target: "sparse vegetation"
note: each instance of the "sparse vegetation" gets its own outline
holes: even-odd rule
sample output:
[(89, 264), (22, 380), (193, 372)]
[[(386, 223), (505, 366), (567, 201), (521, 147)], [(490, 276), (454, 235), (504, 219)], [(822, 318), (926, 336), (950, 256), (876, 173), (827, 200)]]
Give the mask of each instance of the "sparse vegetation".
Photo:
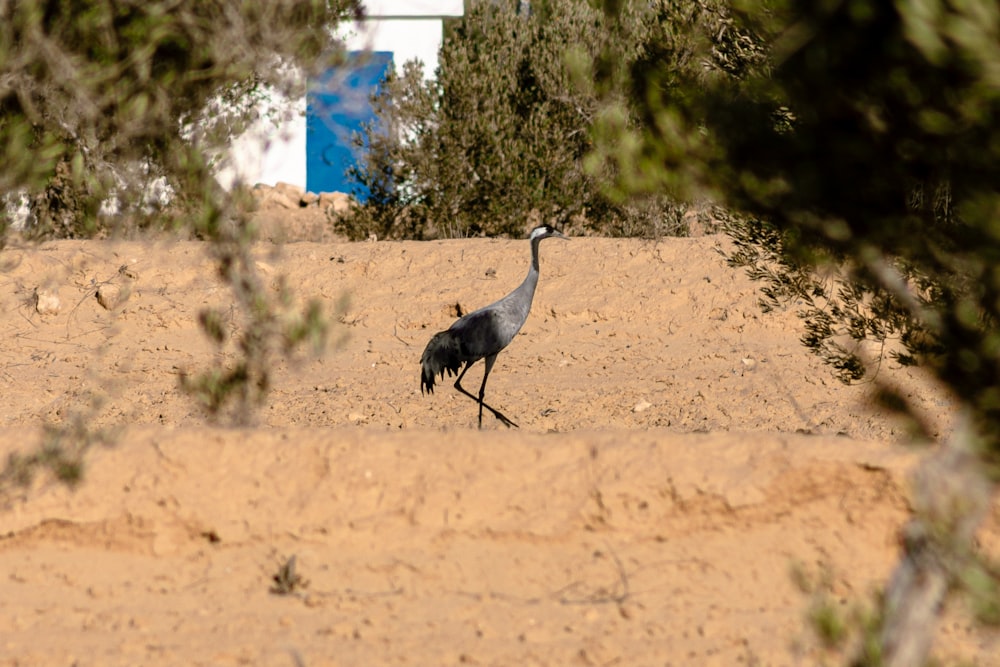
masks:
[[(35, 221), (30, 230), (37, 237), (88, 237), (119, 230), (122, 223), (186, 228), (198, 234), (208, 234), (219, 221), (219, 196), (209, 170), (218, 151), (256, 112), (256, 105), (269, 88), (288, 92), (303, 84), (288, 75), (287, 65), (309, 66), (341, 55), (326, 27), (357, 13), (360, 5), (350, 0), (317, 3), (303, 0), (233, 4), (228, 1), (120, 3), (28, 1), (4, 4), (0, 11), (0, 120), (0, 193), (26, 192)], [(175, 194), (168, 204), (156, 198), (149, 186), (157, 181)], [(114, 200), (119, 215), (97, 215), (102, 204)]]
[(839, 599), (833, 595), (833, 581), (834, 573), (828, 566), (820, 565), (815, 572), (796, 562), (791, 568), (791, 578), (799, 589), (809, 600), (806, 616), (807, 627), (829, 657), (842, 661), (855, 667), (876, 667), (882, 664), (879, 636), (881, 629), (881, 620), (878, 611), (880, 605), (878, 600), (857, 600)]
[(294, 554), (280, 564), (277, 572), (271, 577), (272, 583), (269, 592), (276, 595), (292, 595), (309, 586), (308, 581), (302, 578), (296, 571), (296, 566), (297, 560)]
[[(640, 202), (612, 197), (602, 185), (609, 174), (586, 171), (585, 158), (593, 146), (591, 129), (599, 110), (599, 91), (584, 71), (585, 64), (612, 48), (614, 56), (602, 59), (601, 68), (618, 71), (653, 55), (663, 23), (672, 19), (650, 5), (626, 3), (621, 22), (610, 21), (600, 10), (574, 0), (550, 0), (529, 3), (473, 2), (467, 14), (448, 27), (435, 79), (426, 82), (421, 64), (407, 62), (401, 76), (390, 75), (374, 105), (379, 118), (357, 141), (367, 149), (367, 159), (350, 174), (371, 193), (367, 203), (336, 219), (336, 223), (350, 238), (420, 238), (506, 235), (519, 238), (542, 221), (593, 233), (621, 236), (685, 235), (684, 208), (668, 197), (654, 196)], [(681, 48), (655, 52), (669, 67), (698, 68)], [(623, 123), (635, 120), (625, 112)]]
[[(227, 249), (234, 254), (220, 258), (219, 264), (235, 273), (219, 277), (233, 287), (239, 307), (224, 311), (209, 308), (200, 312), (199, 325), (217, 349), (216, 364), (194, 375), (180, 374), (180, 387), (193, 396), (211, 418), (219, 418), (229, 408), (232, 422), (245, 425), (252, 422), (256, 409), (266, 398), (270, 385), (273, 365), (279, 356), (294, 361), (298, 350), (306, 343), (314, 355), (324, 350), (330, 335), (330, 322), (341, 315), (348, 305), (345, 297), (337, 306), (337, 312), (325, 313), (320, 300), (310, 299), (301, 309), (296, 305), (292, 291), (285, 281), (279, 277), (273, 290), (259, 283), (248, 245), (236, 245)], [(216, 245), (216, 252), (222, 252), (225, 247)]]
[(9, 455), (0, 473), (0, 499), (6, 500), (13, 493), (29, 488), (39, 473), (46, 474), (50, 478), (74, 488), (82, 481), (84, 473), (84, 458), (94, 446), (111, 446), (117, 441), (119, 429), (114, 427), (95, 428), (92, 423), (94, 416), (102, 407), (101, 396), (91, 396), (87, 404), (72, 412), (64, 422), (44, 424), (41, 444), (31, 453), (13, 453)]
[[(797, 302), (807, 323), (804, 343), (828, 359), (846, 381), (875, 375), (883, 359), (923, 366), (957, 397), (965, 418), (941, 452), (926, 462), (915, 486), (916, 517), (905, 531), (903, 558), (884, 598), (881, 646), (885, 665), (923, 664), (929, 649), (933, 619), (971, 555), (969, 544), (985, 510), (1000, 470), (1000, 298), (1000, 272), (996, 271), (1000, 246), (1000, 126), (1000, 11), (995, 3), (818, 4), (791, 0), (736, 8), (721, 23), (761, 57), (745, 59), (750, 68), (708, 70), (696, 78), (650, 60), (633, 69), (625, 83), (645, 122), (634, 129), (622, 121), (621, 103), (611, 97), (598, 125), (596, 165), (618, 167), (620, 190), (665, 193), (690, 201), (710, 196), (733, 212), (727, 229), (738, 244), (732, 260), (766, 283), (765, 296), (771, 303)], [(888, 401), (909, 412), (904, 396), (885, 385)], [(697, 57), (706, 61), (715, 54), (706, 42)], [(613, 15), (619, 3), (604, 3)], [(711, 3), (691, 3), (706, 11)]]
[[(243, 424), (268, 390), (274, 353), (289, 353), (308, 340), (319, 346), (326, 337), (326, 319), (316, 301), (296, 312), (288, 287), (280, 284), (274, 295), (258, 274), (249, 250), (255, 236), (240, 189), (224, 193), (212, 174), (223, 148), (255, 115), (257, 104), (269, 90), (293, 94), (302, 78), (290, 76), (291, 67), (309, 68), (334, 63), (343, 53), (328, 27), (362, 14), (356, 0), (248, 2), (60, 2), (33, 0), (0, 4), (0, 191), (9, 205), (12, 197), (26, 196), (33, 221), (24, 233), (33, 238), (84, 238), (131, 234), (150, 228), (168, 229), (205, 240), (217, 264), (219, 278), (233, 289), (234, 361), (225, 360), (181, 383), (214, 415), (235, 398), (234, 418)], [(85, 446), (47, 446), (10, 464), (10, 475), (22, 480), (32, 468), (46, 467), (65, 480), (79, 479)], [(205, 312), (200, 319), (207, 335), (221, 347), (227, 342), (218, 313)], [(11, 225), (7, 206), (0, 206), (0, 248)]]

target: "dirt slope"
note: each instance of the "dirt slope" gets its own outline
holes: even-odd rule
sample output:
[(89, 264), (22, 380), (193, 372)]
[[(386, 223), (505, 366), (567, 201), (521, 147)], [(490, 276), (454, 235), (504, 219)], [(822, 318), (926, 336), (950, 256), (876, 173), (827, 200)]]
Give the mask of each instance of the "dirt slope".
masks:
[[(498, 360), (486, 396), (522, 427), (509, 431), (490, 417), (478, 432), (475, 405), (445, 384), (430, 398), (419, 392), (418, 358), (428, 338), (463, 312), (490, 302), (516, 286), (528, 268), (526, 241), (260, 244), (257, 267), (273, 285), (284, 275), (300, 296), (321, 298), (331, 312), (348, 299), (327, 353), (278, 366), (271, 397), (253, 428), (212, 427), (177, 387), (180, 371), (198, 371), (214, 354), (195, 322), (200, 309), (229, 303), (200, 244), (59, 242), (3, 251), (0, 298), (0, 457), (38, 444), (40, 423), (65, 424), (82, 415), (92, 427), (125, 424), (114, 447), (95, 450), (79, 490), (39, 482), (0, 512), (0, 661), (4, 664), (533, 665), (815, 664), (825, 655), (803, 626), (810, 599), (793, 584), (791, 568), (829, 572), (832, 598), (847, 608), (884, 582), (896, 557), (896, 532), (907, 516), (906, 477), (918, 454), (901, 446), (906, 429), (871, 406), (870, 386), (844, 387), (797, 343), (801, 331), (793, 311), (761, 315), (752, 285), (717, 254), (718, 237), (658, 241), (587, 239), (544, 242), (535, 307), (522, 333)], [(997, 633), (972, 631), (962, 609), (953, 609), (939, 632), (939, 656), (1000, 665)], [(888, 368), (939, 434), (948, 432), (950, 402), (909, 370)], [(271, 577), (290, 555), (307, 584), (286, 597), (270, 593)], [(984, 528), (983, 543), (995, 545), (996, 521)], [(481, 375), (471, 370), (466, 385), (475, 390)]]

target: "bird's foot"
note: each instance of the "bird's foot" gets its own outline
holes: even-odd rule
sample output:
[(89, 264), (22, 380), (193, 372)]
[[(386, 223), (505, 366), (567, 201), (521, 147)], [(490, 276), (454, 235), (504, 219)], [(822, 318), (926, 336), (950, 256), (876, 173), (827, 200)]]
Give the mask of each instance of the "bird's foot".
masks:
[(519, 426), (506, 417), (498, 414), (497, 416), (498, 420), (502, 422), (505, 426), (509, 427), (519, 428)]
[(502, 423), (509, 428), (512, 427), (519, 428), (519, 426), (497, 410), (491, 410), (497, 419)]
[[(518, 428), (520, 427), (500, 412), (484, 404), (484, 408), (489, 411), (502, 423), (509, 428), (511, 427)], [(480, 413), (479, 420), (479, 428), (481, 431), (483, 427), (482, 422), (482, 413)]]

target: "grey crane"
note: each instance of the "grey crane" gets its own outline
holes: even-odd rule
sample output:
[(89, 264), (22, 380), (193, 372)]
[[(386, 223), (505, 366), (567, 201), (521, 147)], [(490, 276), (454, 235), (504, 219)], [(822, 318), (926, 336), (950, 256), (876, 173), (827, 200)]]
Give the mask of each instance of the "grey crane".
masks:
[[(547, 224), (534, 228), (529, 237), (531, 248), (531, 264), (526, 278), (514, 291), (496, 302), (462, 316), (448, 329), (433, 335), (421, 356), (421, 393), (433, 394), (437, 374), (443, 379), (446, 370), (449, 376), (459, 374), (453, 387), (479, 403), (479, 427), (482, 427), (483, 408), (489, 410), (507, 427), (518, 426), (504, 415), (483, 401), (486, 383), (499, 352), (509, 345), (528, 317), (539, 276), (539, 243), (546, 238), (552, 237), (569, 240), (560, 232)], [(478, 398), (463, 388), (460, 383), (468, 369), (479, 359), (485, 359), (485, 370)]]

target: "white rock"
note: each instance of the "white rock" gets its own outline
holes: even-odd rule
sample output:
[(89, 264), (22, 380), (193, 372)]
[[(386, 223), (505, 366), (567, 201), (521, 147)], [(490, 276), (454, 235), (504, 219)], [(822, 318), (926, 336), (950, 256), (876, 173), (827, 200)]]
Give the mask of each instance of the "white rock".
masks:
[(44, 315), (58, 312), (61, 307), (61, 302), (56, 292), (45, 288), (40, 289), (36, 287), (34, 291), (33, 298), (35, 309), (38, 313)]

